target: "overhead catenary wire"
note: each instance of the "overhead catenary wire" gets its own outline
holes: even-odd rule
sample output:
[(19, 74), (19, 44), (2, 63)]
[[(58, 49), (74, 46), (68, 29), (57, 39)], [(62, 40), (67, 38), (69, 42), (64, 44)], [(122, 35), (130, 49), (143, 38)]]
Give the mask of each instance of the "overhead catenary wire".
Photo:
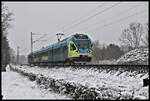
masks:
[(81, 30), (85, 29), (88, 29), (97, 24), (104, 22), (110, 18), (115, 18), (116, 15), (117, 15), (118, 18), (118, 14), (120, 16), (122, 16), (122, 14), (125, 14), (130, 11), (134, 9), (140, 5), (142, 4), (140, 3), (138, 3), (138, 4), (131, 7), (127, 9), (116, 14), (115, 15), (115, 16), (111, 16), (101, 20), (103, 22), (98, 22), (91, 24), (89, 24), (91, 25), (83, 28), (80, 28), (80, 30), (83, 29)]
[[(78, 25), (85, 21), (87, 21), (87, 20), (92, 18), (110, 9), (120, 4), (120, 2), (118, 3), (116, 3), (109, 7), (101, 11), (94, 14), (95, 15), (90, 16), (86, 19), (83, 20), (78, 23), (77, 22)], [(97, 6), (95, 9), (97, 9), (97, 8), (103, 6), (101, 5)], [(70, 27), (72, 27), (76, 25), (76, 24), (74, 25)], [(94, 9), (92, 10), (90, 11), (93, 11)], [(67, 33), (67, 35), (68, 35), (68, 34)], [(48, 39), (47, 40), (48, 42)], [(40, 43), (40, 45), (41, 45), (41, 44)]]
[[(51, 34), (53, 35), (49, 34), (48, 34), (46, 35), (45, 35), (41, 38), (40, 39), (44, 38), (49, 35), (52, 35), (47, 38), (45, 38), (47, 39), (38, 44), (39, 45), (40, 45), (44, 42), (46, 42), (51, 39), (53, 39), (53, 37), (56, 37), (56, 34)], [(57, 31), (54, 31), (50, 33), (55, 33)]]
[(52, 34), (54, 35), (49, 36), (46, 40), (38, 44), (39, 45), (40, 45), (44, 42), (46, 42), (53, 39), (53, 37), (56, 37), (56, 34)]
[(38, 41), (39, 41), (47, 35), (48, 34), (44, 34), (44, 35), (37, 39), (38, 40), (33, 41), (33, 43), (34, 43)]
[[(108, 24), (106, 24), (101, 27), (107, 27), (107, 26), (110, 26)], [(52, 36), (56, 36), (55, 34), (54, 35), (50, 36), (52, 40), (53, 37)], [(115, 24), (114, 21), (109, 24)], [(85, 19), (80, 22), (84, 22), (85, 21)], [(69, 27), (72, 27), (75, 26), (75, 25)], [(47, 39), (47, 41), (51, 39)], [(139, 15), (138, 13), (137, 15)], [(132, 14), (135, 15), (135, 14)], [(137, 6), (137, 5), (136, 5)], [(133, 7), (132, 8), (133, 8)], [(88, 17), (89, 18), (89, 17)], [(127, 17), (128, 18), (128, 17)], [(124, 19), (124, 18), (123, 18)], [(117, 20), (118, 21), (118, 20)], [(119, 21), (120, 22), (120, 21)], [(117, 22), (118, 23), (118, 22)], [(80, 24), (80, 23), (79, 24)], [(81, 24), (82, 24), (82, 23)], [(68, 34), (69, 34), (69, 33)], [(67, 34), (66, 34), (67, 35)], [(43, 42), (42, 43), (43, 43)], [(39, 45), (39, 44), (38, 44)]]
[[(110, 26), (114, 24), (118, 23), (124, 20), (126, 20), (131, 17), (142, 14), (142, 13), (146, 12), (147, 9), (143, 10), (139, 12), (137, 12), (133, 14), (122, 18), (111, 22), (102, 26), (100, 26), (96, 28), (93, 29), (95, 30), (97, 30), (95, 29), (100, 30), (105, 27)], [(90, 30), (89, 29), (89, 31), (90, 31)]]
[[(52, 35), (50, 34), (44, 34), (44, 35), (37, 39), (38, 40), (33, 41), (34, 43), (38, 41), (41, 42), (37, 45), (39, 46), (44, 42), (48, 41), (49, 39), (49, 38), (45, 40), (40, 40), (42, 39), (49, 35)], [(51, 38), (55, 35), (53, 35), (49, 37), (51, 37)]]
[[(46, 37), (47, 36), (52, 35), (50, 34), (45, 34), (39, 38), (38, 39), (33, 42), (35, 42)], [(45, 42), (49, 40), (49, 38), (46, 40), (40, 42), (43, 43), (45, 41)], [(54, 37), (55, 34), (49, 37), (52, 37), (50, 38)], [(55, 31), (51, 32), (51, 33), (55, 33), (54, 32)], [(36, 35), (40, 35), (42, 34), (38, 34)], [(56, 28), (58, 26), (57, 24)], [(34, 34), (35, 34), (35, 33), (34, 32)]]
[[(105, 3), (101, 3), (103, 4), (99, 5), (95, 8), (89, 11), (88, 12), (87, 14), (91, 13), (92, 12), (98, 8), (103, 6)], [(86, 15), (84, 15), (80, 17), (72, 22), (70, 22), (71, 24), (75, 22), (80, 20), (81, 19), (85, 16), (88, 16)], [(65, 29), (64, 28), (66, 25), (61, 28), (61, 29)], [(51, 38), (54, 37), (55, 33), (53, 36), (50, 36)], [(40, 44), (41, 45), (43, 42), (40, 43)], [(47, 41), (49, 40), (48, 38)], [(68, 24), (67, 23), (67, 25), (68, 25)]]
[(116, 3), (109, 7), (99, 12), (95, 13), (95, 14), (90, 16), (83, 20), (77, 23), (72, 26), (71, 26), (66, 29), (65, 28), (65, 32), (67, 30), (69, 30), (73, 27), (78, 25), (78, 26), (84, 22), (88, 21), (88, 20), (93, 18), (96, 17), (96, 16), (101, 14), (105, 12), (110, 9), (111, 9), (116, 6), (120, 4), (120, 2), (118, 3)]
[[(79, 23), (77, 23), (78, 25), (81, 24), (81, 22), (87, 21), (88, 19), (90, 19), (120, 4), (120, 2), (119, 3), (116, 3), (109, 7), (103, 10), (94, 14), (95, 14), (89, 17), (88, 18), (81, 21)], [(101, 7), (102, 5), (99, 5), (98, 7), (95, 8)], [(74, 25), (70, 27), (73, 27)], [(67, 34), (65, 34), (66, 36)], [(94, 10), (94, 9), (93, 9)], [(76, 25), (76, 24), (75, 25)], [(41, 45), (41, 44), (40, 45)]]
[(79, 18), (76, 19), (71, 22), (70, 23), (70, 24), (65, 25), (60, 29), (64, 29), (64, 27), (69, 25), (70, 26), (72, 24), (77, 22), (78, 21), (79, 21), (90, 14), (92, 12), (99, 8), (102, 8), (100, 7), (104, 6), (105, 3), (103, 3), (99, 5), (95, 8), (89, 11), (85, 14), (84, 15), (79, 17)]

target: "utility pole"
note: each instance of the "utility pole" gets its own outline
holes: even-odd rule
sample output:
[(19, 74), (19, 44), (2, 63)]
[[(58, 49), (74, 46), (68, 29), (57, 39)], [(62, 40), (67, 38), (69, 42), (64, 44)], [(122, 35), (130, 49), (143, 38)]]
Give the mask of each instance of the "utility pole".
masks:
[(42, 35), (40, 34), (32, 33), (31, 31), (31, 55), (33, 58), (32, 54), (33, 56), (33, 45), (35, 42), (42, 41), (47, 41), (45, 40), (39, 40), (48, 34), (45, 34), (41, 37), (36, 40), (33, 41), (33, 35)]
[(65, 34), (61, 33), (58, 33), (57, 34), (56, 33), (57, 37), (59, 43), (62, 36), (63, 35)]
[(31, 55), (33, 52), (33, 43), (32, 40), (33, 42), (32, 35), (32, 31), (31, 33)]
[(17, 46), (17, 64), (19, 64), (19, 46)]

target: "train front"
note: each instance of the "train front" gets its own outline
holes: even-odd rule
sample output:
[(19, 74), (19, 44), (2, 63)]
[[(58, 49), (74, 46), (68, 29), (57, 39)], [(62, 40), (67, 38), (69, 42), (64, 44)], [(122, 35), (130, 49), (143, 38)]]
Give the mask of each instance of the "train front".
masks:
[(91, 40), (87, 35), (81, 34), (77, 34), (73, 35), (71, 42), (70, 40), (69, 42), (69, 50), (68, 48), (69, 52), (68, 56), (71, 60), (75, 61), (84, 62), (90, 62), (92, 57), (92, 45)]

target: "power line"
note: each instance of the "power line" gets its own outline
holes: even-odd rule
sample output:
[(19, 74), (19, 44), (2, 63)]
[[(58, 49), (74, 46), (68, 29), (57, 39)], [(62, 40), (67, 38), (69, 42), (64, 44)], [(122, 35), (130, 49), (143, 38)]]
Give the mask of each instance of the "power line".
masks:
[(120, 2), (118, 3), (116, 3), (109, 7), (101, 11), (94, 14), (95, 15), (90, 16), (87, 18), (83, 20), (78, 23), (77, 23), (70, 27), (65, 30), (69, 30), (69, 29), (82, 23), (87, 21), (92, 18), (100, 14), (101, 14), (106, 11), (120, 4)]
[[(51, 37), (51, 40), (55, 35), (56, 38), (56, 35), (54, 34), (51, 36), (50, 37), (50, 38), (48, 36), (48, 39), (45, 40), (45, 42), (49, 40), (50, 40), (50, 39)], [(40, 45), (44, 42), (42, 42), (37, 45)]]
[(33, 41), (33, 43), (38, 42), (36, 41), (41, 41), (41, 39), (45, 37), (47, 34), (44, 34), (44, 35), (37, 39), (38, 40)]
[[(121, 4), (119, 3), (121, 2), (117, 3), (108, 8), (104, 9), (104, 10), (93, 15), (82, 21), (81, 21), (78, 23), (77, 24), (81, 24), (80, 23), (87, 20), (100, 14), (106, 11), (107, 10), (108, 10), (114, 7), (114, 6), (118, 6), (116, 5)], [(96, 9), (97, 8), (102, 6), (103, 5), (99, 5), (99, 6), (95, 8)], [(90, 11), (92, 11), (95, 9), (92, 10)], [(40, 43), (39, 45), (41, 45)], [(72, 26), (71, 25), (71, 27), (72, 27)], [(48, 42), (48, 39), (47, 40)], [(75, 25), (76, 25), (76, 24), (75, 24)]]
[[(123, 18), (117, 20), (110, 23), (104, 25), (98, 28), (95, 29), (98, 29), (104, 27), (109, 26), (113, 24), (117, 23), (124, 20), (125, 18), (125, 20), (133, 16), (135, 16), (145, 12), (145, 10), (142, 11), (138, 12), (137, 12), (133, 14)], [(39, 43), (38, 45), (40, 45)]]
[[(142, 4), (140, 3), (138, 3), (138, 4), (127, 9), (116, 14), (119, 15), (125, 14), (133, 9), (134, 9), (140, 5)], [(106, 18), (102, 20), (104, 22), (110, 18), (114, 18), (116, 15), (115, 13), (115, 16), (113, 16)], [(93, 25), (95, 25), (103, 22), (97, 22), (95, 23), (90, 25), (90, 29)], [(89, 26), (85, 27), (80, 29), (87, 29), (88, 28), (89, 30)], [(125, 13), (124, 14), (124, 12), (125, 12)], [(117, 17), (118, 17), (118, 16), (117, 15)]]
[(104, 25), (96, 28), (97, 29), (99, 30), (103, 28), (104, 27), (112, 25), (121, 21), (125, 20), (129, 18), (143, 13), (147, 11), (147, 9), (143, 10), (139, 12), (137, 12), (131, 15), (125, 17), (117, 20)]
[[(49, 37), (45, 40), (38, 44), (39, 45), (40, 45), (44, 42), (47, 42), (49, 39), (50, 37), (51, 39), (55, 36), (56, 38), (56, 34), (53, 34), (53, 35)], [(41, 39), (47, 36), (48, 35), (50, 35), (48, 34), (46, 35), (45, 35), (41, 38), (39, 39)], [(53, 31), (52, 33), (54, 33)]]
[[(85, 21), (84, 19), (82, 22)], [(49, 40), (48, 38), (47, 41)], [(117, 5), (116, 3), (115, 5)], [(111, 7), (112, 9), (112, 6)], [(113, 5), (113, 7), (114, 7), (114, 6)], [(108, 9), (108, 8), (107, 7), (107, 9)], [(80, 23), (81, 23), (81, 22), (80, 21)], [(71, 27), (72, 27), (72, 26), (71, 25)], [(54, 36), (54, 35), (53, 34), (53, 36)], [(51, 37), (52, 39), (52, 36)], [(39, 45), (39, 44), (38, 43), (38, 45)]]
[[(50, 34), (44, 34), (43, 36), (34, 41), (34, 42), (38, 41), (43, 38), (44, 38)], [(41, 44), (42, 43), (45, 41), (45, 42), (49, 40), (48, 38), (47, 40), (45, 40), (41, 41), (40, 46)], [(40, 34), (35, 34), (34, 32), (34, 35), (42, 35)], [(51, 36), (50, 35), (51, 39), (55, 34)], [(57, 24), (56, 28), (58, 26)], [(55, 32), (50, 32), (53, 33)], [(39, 45), (39, 44), (38, 43), (38, 45)]]
[[(104, 3), (102, 3), (102, 4), (98, 6), (87, 13), (89, 14), (89, 12), (91, 12), (96, 9), (103, 6)], [(79, 20), (84, 17), (82, 16), (83, 17), (80, 17), (72, 22), (72, 23), (76, 21), (77, 19), (77, 22), (79, 18)], [(50, 38), (54, 37), (54, 35), (49, 37), (52, 37)], [(63, 29), (66, 25), (61, 28)], [(41, 45), (43, 42), (40, 43), (40, 44)], [(48, 38), (47, 41), (49, 40)], [(84, 16), (85, 16), (85, 15), (84, 14)], [(67, 23), (67, 25), (68, 25), (68, 24)]]
[[(98, 8), (103, 6), (105, 3), (101, 3), (103, 4), (99, 5), (95, 8), (89, 11), (84, 15), (79, 17), (78, 19), (72, 21), (72, 23), (71, 21), (69, 25), (75, 22), (75, 23), (83, 18), (84, 18), (84, 16), (90, 15), (88, 14), (94, 11)], [(65, 26), (68, 26), (68, 24), (62, 27), (63, 30)]]
[(50, 35), (51, 39), (48, 38), (47, 40), (43, 41), (38, 44), (38, 48), (35, 49), (37, 49), (42, 47), (41, 44), (42, 46), (43, 42), (46, 42), (50, 40), (55, 36), (56, 38), (56, 35), (52, 35), (51, 37)]

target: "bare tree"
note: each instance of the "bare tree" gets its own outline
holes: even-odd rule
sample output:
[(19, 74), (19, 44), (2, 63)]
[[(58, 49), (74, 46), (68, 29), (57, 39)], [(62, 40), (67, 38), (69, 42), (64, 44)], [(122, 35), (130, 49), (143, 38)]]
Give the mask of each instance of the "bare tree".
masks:
[(7, 6), (3, 3), (2, 2), (2, 6), (1, 10), (2, 8), (1, 12), (2, 10), (1, 15), (2, 15), (1, 18), (2, 31), (2, 35), (6, 36), (8, 34), (8, 30), (11, 26), (12, 27), (10, 23), (10, 21), (14, 20), (12, 17), (13, 13), (9, 11)]
[(143, 44), (147, 47), (149, 46), (149, 34), (148, 36), (149, 28), (148, 23), (146, 23), (144, 29), (144, 33), (142, 39)]
[(121, 35), (119, 39), (123, 45), (130, 47), (136, 48), (140, 46), (141, 42), (141, 37), (143, 33), (143, 25), (140, 23), (133, 22), (135, 23), (131, 23), (129, 26), (129, 28), (123, 30)]

